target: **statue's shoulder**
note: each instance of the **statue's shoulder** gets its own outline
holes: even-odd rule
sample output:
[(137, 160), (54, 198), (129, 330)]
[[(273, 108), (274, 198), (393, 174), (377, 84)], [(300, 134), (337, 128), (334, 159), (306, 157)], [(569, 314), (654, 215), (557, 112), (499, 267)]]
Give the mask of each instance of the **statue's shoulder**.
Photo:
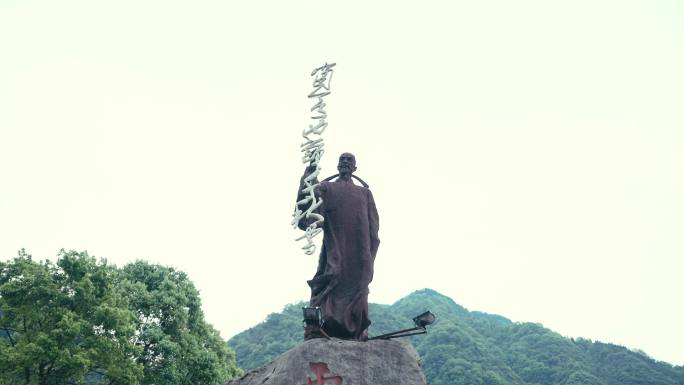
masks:
[(323, 181), (319, 183), (318, 183), (315, 188), (317, 192), (322, 193), (323, 193), (329, 189), (330, 187), (330, 182), (328, 181)]
[(367, 198), (370, 197), (372, 197), (372, 194), (369, 188), (365, 186), (361, 186), (354, 184), (354, 190), (358, 191), (358, 193)]

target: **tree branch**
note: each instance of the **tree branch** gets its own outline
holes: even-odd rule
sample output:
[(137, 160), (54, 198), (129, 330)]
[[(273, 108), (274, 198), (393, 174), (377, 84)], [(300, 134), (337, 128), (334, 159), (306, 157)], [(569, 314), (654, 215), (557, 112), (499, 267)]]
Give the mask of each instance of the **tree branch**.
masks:
[(14, 341), (10, 332), (11, 331), (16, 333), (16, 330), (4, 327), (1, 328), (5, 331), (5, 332), (9, 340), (12, 347), (15, 347), (15, 341)]
[(47, 385), (49, 377), (49, 375), (53, 368), (56, 361), (56, 358), (50, 362), (48, 367), (44, 374), (43, 380), (43, 384), (46, 385)]

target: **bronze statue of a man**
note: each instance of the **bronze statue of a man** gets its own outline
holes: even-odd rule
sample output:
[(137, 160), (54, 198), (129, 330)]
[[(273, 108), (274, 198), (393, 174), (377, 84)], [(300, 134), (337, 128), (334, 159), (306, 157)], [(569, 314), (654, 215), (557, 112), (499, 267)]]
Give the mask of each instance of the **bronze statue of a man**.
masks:
[[(327, 335), (343, 339), (366, 340), (368, 327), (371, 323), (368, 316), (368, 285), (372, 281), (374, 260), (380, 243), (378, 236), (379, 219), (372, 193), (368, 188), (355, 185), (352, 181), (352, 173), (357, 169), (354, 154), (344, 153), (340, 156), (338, 165), (339, 177), (333, 182), (324, 181), (316, 187), (316, 194), (323, 202), (316, 211), (324, 217), (323, 230), (324, 234), (317, 271), (312, 279), (308, 281), (311, 290), (310, 307), (321, 307), (324, 322), (322, 328)], [(303, 198), (304, 179), (315, 171), (315, 167), (308, 166), (301, 180), (297, 202)], [(309, 328), (305, 332), (305, 339), (317, 337), (317, 331)], [(303, 231), (310, 224), (303, 218), (298, 225)], [(300, 207), (303, 211), (308, 207)]]

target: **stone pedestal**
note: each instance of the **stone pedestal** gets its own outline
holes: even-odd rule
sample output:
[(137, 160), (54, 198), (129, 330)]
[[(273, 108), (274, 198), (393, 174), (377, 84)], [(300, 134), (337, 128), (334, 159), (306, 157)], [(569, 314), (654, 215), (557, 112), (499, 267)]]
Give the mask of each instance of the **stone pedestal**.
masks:
[(333, 339), (311, 339), (284, 353), (272, 362), (245, 374), (242, 378), (230, 381), (225, 385), (426, 385), (426, 380), (419, 364), (419, 356), (413, 347), (407, 342), (399, 340), (377, 340), (362, 342)]

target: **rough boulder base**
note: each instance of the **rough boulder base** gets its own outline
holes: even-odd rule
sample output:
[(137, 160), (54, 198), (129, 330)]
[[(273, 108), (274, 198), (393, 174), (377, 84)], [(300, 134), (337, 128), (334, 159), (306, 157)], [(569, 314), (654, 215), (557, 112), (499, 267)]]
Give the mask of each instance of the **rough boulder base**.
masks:
[(286, 352), (270, 363), (247, 373), (241, 378), (227, 382), (226, 385), (426, 385), (425, 377), (420, 367), (418, 354), (408, 342), (397, 340), (377, 340), (362, 342), (334, 339), (311, 339)]

